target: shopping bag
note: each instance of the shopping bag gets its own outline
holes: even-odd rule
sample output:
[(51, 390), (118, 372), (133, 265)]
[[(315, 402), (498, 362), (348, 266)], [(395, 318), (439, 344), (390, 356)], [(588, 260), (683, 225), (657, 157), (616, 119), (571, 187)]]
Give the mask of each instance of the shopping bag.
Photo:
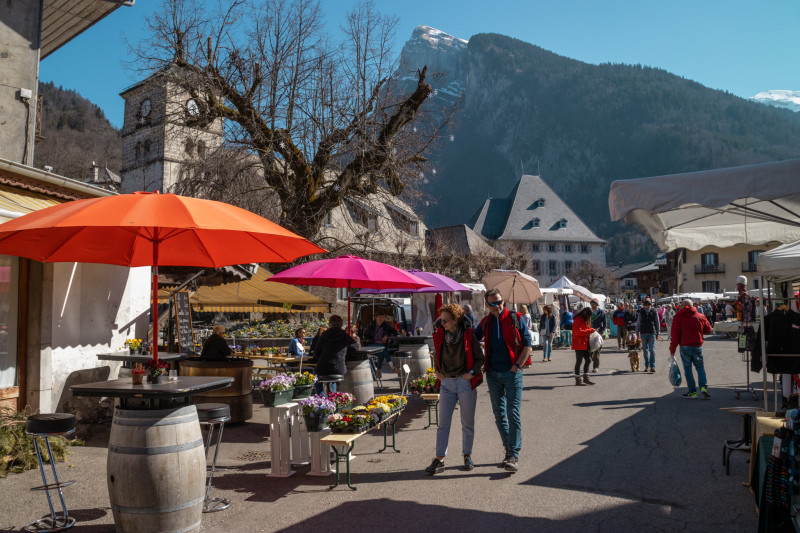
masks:
[(603, 345), (603, 337), (596, 330), (590, 334), (589, 341), (589, 351), (593, 352), (599, 350)]
[(678, 387), (681, 385), (682, 379), (681, 373), (675, 357), (674, 355), (670, 357), (668, 376), (669, 381), (673, 386)]

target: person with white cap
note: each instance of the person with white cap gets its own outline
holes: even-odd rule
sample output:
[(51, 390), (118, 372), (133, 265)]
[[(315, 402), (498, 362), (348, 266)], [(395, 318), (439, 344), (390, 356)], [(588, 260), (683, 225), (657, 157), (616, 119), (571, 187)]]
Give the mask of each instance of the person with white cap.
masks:
[(671, 333), (669, 353), (674, 356), (677, 346), (680, 345), (680, 353), (688, 388), (688, 391), (681, 396), (688, 399), (694, 399), (698, 397), (697, 387), (692, 370), (692, 366), (696, 368), (700, 392), (704, 399), (710, 399), (711, 396), (707, 389), (707, 379), (703, 359), (703, 335), (709, 335), (712, 331), (710, 323), (704, 315), (696, 310), (691, 299), (685, 299), (682, 303), (682, 307), (674, 317)]

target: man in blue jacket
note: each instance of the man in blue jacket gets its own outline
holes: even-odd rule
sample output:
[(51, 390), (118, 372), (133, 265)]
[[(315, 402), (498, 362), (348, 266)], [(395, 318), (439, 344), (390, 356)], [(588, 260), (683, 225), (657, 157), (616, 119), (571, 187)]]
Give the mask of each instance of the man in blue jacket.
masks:
[(521, 446), (521, 407), (523, 383), (522, 365), (526, 362), (530, 354), (532, 344), (530, 332), (523, 324), (519, 313), (512, 312), (505, 308), (503, 299), (498, 289), (491, 289), (485, 293), (485, 300), (490, 312), (480, 323), (475, 331), (476, 338), (484, 340), (485, 357), (484, 368), (495, 420), (505, 451), (505, 457), (501, 465), (507, 472), (518, 472), (518, 459)]

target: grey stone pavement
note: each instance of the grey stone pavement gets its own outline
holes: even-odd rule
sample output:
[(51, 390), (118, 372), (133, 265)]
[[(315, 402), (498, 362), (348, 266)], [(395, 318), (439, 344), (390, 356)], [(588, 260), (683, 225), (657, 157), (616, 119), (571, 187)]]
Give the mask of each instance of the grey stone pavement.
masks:
[[(502, 452), (485, 384), (479, 388), (473, 472), (461, 471), (460, 423), (454, 419), (445, 473), (430, 477), (423, 474), (433, 455), (436, 428), (422, 429), (428, 423), (423, 401), (412, 399), (398, 422), (398, 452), (376, 452), (383, 445), (381, 432), (375, 431), (357, 440), (352, 464), (355, 492), (341, 486), (329, 492), (333, 478), (306, 477), (307, 466), (296, 467), (297, 475), (284, 479), (266, 477), (270, 461), (265, 407), (256, 407), (253, 421), (226, 428), (218, 465), (229, 469), (215, 478), (215, 495), (232, 499), (230, 510), (203, 516), (204, 532), (240, 532), (350, 530), (415, 531), (495, 531), (513, 529), (549, 531), (755, 531), (757, 524), (753, 496), (745, 486), (749, 468), (745, 454), (734, 454), (729, 477), (721, 464), (722, 440), (740, 437), (742, 417), (719, 410), (723, 406), (758, 405), (749, 394), (737, 400), (732, 389), (745, 383), (745, 367), (734, 341), (711, 337), (706, 342), (705, 358), (712, 400), (685, 400), (667, 381), (667, 342), (657, 342), (657, 373), (631, 373), (626, 353), (616, 350), (616, 340), (608, 341), (601, 356), (601, 372), (593, 375), (596, 386), (576, 387), (571, 376), (575, 352), (556, 349), (551, 363), (540, 362), (541, 352), (534, 352), (534, 365), (526, 370), (523, 405), (523, 446), (518, 474), (508, 474), (498, 467)], [(76, 447), (67, 464), (58, 463), (64, 479), (76, 479), (78, 483), (64, 490), (66, 499), (79, 523), (73, 531), (91, 533), (114, 531), (105, 482), (107, 428), (98, 428), (85, 447)], [(41, 481), (36, 470), (0, 479), (0, 531), (15, 531), (47, 511), (44, 495), (27, 490)]]

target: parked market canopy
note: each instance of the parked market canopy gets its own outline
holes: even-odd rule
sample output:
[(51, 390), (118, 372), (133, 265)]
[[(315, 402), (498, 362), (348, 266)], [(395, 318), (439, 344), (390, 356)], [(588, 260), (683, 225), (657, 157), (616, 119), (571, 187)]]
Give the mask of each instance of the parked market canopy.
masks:
[(771, 242), (789, 243), (800, 239), (800, 158), (778, 162), (629, 180), (615, 181), (611, 184), (609, 203), (611, 219), (637, 224), (648, 232), (663, 252), (684, 248), (695, 250), (708, 246), (727, 247), (739, 244), (759, 245)]
[(757, 269), (759, 275), (772, 277), (777, 280), (788, 279), (796, 279), (800, 270), (800, 241), (785, 244), (766, 252), (759, 254)]
[[(261, 312), (270, 313), (329, 312), (330, 304), (318, 297), (297, 287), (281, 283), (266, 281), (274, 274), (263, 268), (259, 268), (252, 278), (245, 281), (225, 284), (213, 287), (202, 286), (189, 298), (194, 311), (225, 312)], [(162, 288), (159, 292), (159, 303), (167, 303), (170, 291)]]

